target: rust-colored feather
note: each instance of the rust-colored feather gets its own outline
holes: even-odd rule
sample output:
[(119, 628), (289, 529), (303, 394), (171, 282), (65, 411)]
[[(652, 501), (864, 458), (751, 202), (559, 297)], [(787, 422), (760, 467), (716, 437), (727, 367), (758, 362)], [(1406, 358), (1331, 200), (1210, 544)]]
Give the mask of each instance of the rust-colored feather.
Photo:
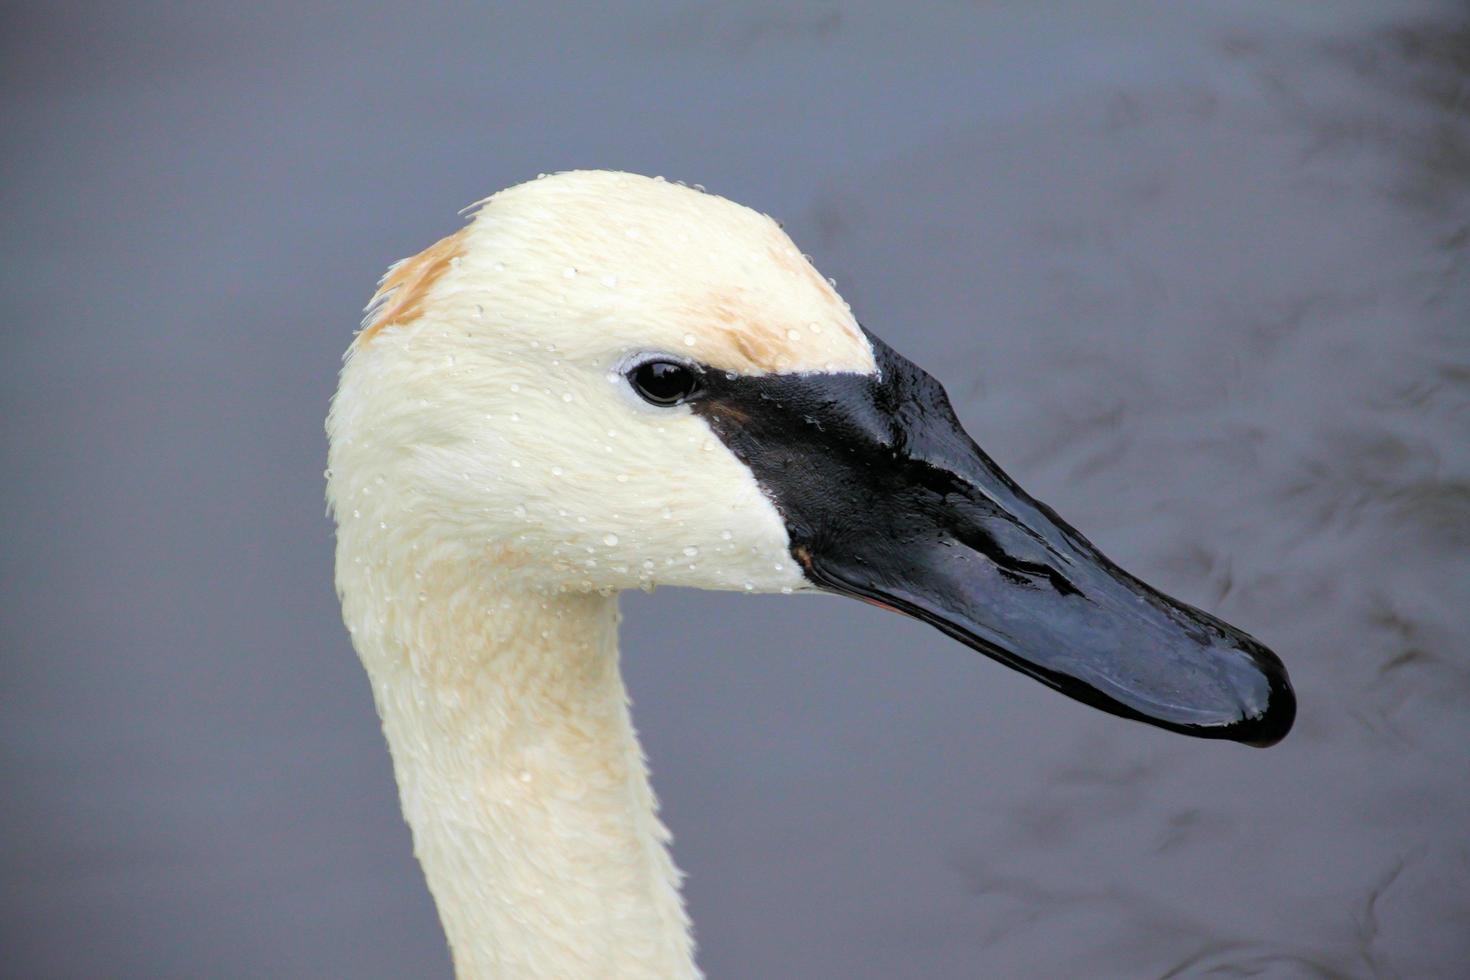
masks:
[(429, 290), (464, 252), (466, 228), (438, 241), (416, 255), (394, 264), (384, 276), (370, 302), (364, 326), (357, 339), (358, 344), (369, 342), (376, 334), (388, 327), (409, 322), (421, 315)]

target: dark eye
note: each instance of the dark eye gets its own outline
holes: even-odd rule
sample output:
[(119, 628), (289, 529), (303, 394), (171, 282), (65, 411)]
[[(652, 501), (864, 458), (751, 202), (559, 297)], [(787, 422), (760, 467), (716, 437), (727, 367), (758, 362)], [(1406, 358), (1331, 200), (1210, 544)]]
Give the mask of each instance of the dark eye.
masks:
[(687, 400), (697, 393), (702, 387), (701, 379), (695, 369), (685, 364), (669, 360), (650, 360), (638, 365), (630, 370), (627, 375), (631, 384), (641, 397), (652, 404), (660, 406), (672, 406)]

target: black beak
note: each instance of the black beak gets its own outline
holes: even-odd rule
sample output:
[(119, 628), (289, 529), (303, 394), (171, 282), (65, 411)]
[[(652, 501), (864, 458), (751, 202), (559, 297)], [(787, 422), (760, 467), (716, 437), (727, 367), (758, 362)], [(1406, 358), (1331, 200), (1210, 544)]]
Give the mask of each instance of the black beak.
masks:
[(1292, 726), (1296, 703), (1285, 669), (1276, 655), (1248, 634), (1154, 589), (1117, 567), (1051, 510), (1022, 491), (965, 433), (938, 381), (872, 337), (879, 374), (775, 375), (735, 378), (708, 371), (706, 391), (693, 405), (732, 451), (749, 466), (788, 524), (792, 553), (818, 587), (902, 611), (1086, 704), (1177, 732), (1262, 746), (1278, 742)]

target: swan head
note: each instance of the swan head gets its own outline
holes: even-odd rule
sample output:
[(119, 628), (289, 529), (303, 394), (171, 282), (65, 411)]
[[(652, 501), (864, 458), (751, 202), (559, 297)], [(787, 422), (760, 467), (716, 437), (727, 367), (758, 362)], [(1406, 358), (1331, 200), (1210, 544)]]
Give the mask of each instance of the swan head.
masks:
[(757, 592), (825, 590), (897, 609), (1094, 707), (1188, 734), (1270, 745), (1290, 729), (1295, 704), (1281, 661), (1247, 634), (1158, 592), (1117, 568), (1045, 506), (1030, 499), (965, 435), (937, 381), (860, 327), (847, 305), (771, 218), (699, 190), (630, 174), (571, 171), (513, 187), (481, 202), (468, 226), (389, 270), (348, 355), (330, 417), (329, 498), (343, 539), (374, 540), (423, 564), (449, 560), (492, 583), (547, 592), (607, 592), (661, 584)]

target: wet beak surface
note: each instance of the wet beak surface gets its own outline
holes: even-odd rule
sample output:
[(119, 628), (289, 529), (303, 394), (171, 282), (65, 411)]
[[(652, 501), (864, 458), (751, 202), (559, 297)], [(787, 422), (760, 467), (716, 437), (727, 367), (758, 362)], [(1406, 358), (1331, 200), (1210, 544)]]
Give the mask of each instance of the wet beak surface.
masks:
[(820, 374), (728, 378), (711, 371), (707, 394), (695, 406), (734, 454), (748, 465), (787, 523), (792, 552), (815, 585), (906, 613), (1063, 693), (1105, 711), (1190, 735), (1269, 746), (1291, 728), (1296, 702), (1283, 664), (1269, 649), (1242, 631), (1154, 589), (1116, 566), (1047, 507), (1026, 495), (963, 431), (939, 382), (874, 338), (878, 375)]

